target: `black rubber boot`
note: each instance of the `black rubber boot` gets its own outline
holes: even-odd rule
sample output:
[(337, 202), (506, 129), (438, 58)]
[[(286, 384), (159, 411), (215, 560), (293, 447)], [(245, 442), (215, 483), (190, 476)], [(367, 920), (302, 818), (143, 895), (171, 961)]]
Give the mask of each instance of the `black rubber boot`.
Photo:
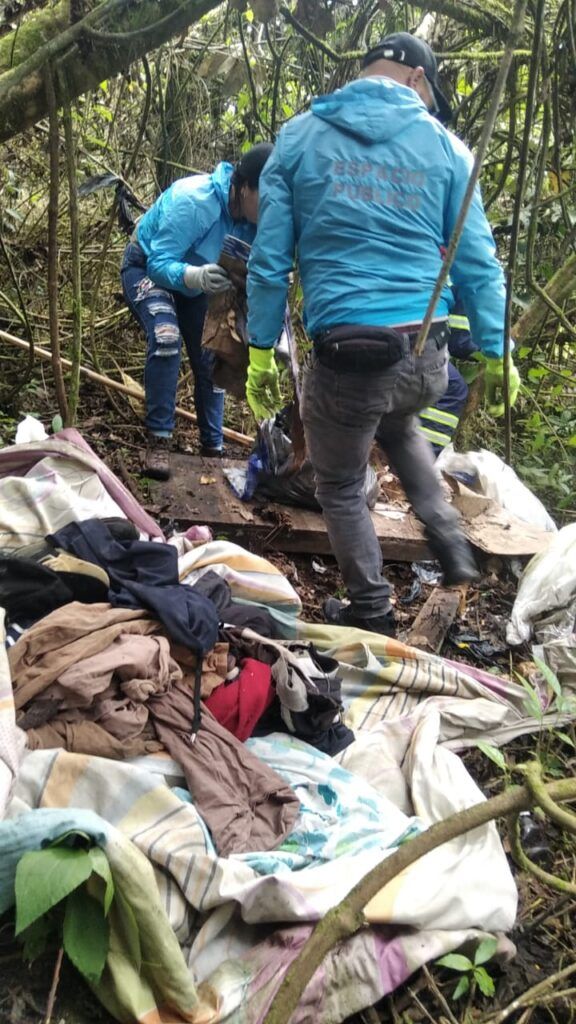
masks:
[(334, 625), (354, 627), (392, 637), (396, 635), (395, 615), (392, 609), (383, 615), (367, 618), (357, 616), (353, 614), (351, 606), (336, 598), (328, 598), (324, 603), (323, 608), (324, 616), (327, 622)]
[(171, 446), (171, 439), (157, 436), (152, 434), (148, 434), (146, 451), (143, 472), (149, 478), (162, 481), (168, 480), (170, 476), (170, 465), (169, 458)]
[(205, 446), (201, 446), (200, 451), (200, 456), (207, 458), (217, 458), (221, 459), (225, 457), (225, 452), (224, 448), (216, 448)]
[(439, 561), (443, 571), (443, 585), (448, 587), (452, 586), (479, 582), (481, 575), (477, 566), (472, 548), (464, 536), (459, 533), (453, 533), (448, 537), (444, 535), (440, 536), (430, 530), (426, 530), (428, 544), (435, 557)]

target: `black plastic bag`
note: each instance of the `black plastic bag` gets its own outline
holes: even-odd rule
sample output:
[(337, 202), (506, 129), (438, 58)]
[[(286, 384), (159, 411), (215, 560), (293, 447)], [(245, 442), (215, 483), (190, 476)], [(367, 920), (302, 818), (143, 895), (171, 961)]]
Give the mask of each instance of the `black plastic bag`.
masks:
[[(258, 439), (250, 460), (254, 466), (254, 455), (258, 463), (257, 482), (254, 497), (266, 497), (275, 502), (312, 509), (318, 511), (320, 507), (315, 497), (315, 481), (312, 465), (307, 457), (299, 465), (295, 465), (292, 441), (290, 434), (290, 406), (279, 412), (274, 419), (266, 420), (261, 423), (258, 430)], [(368, 466), (366, 475), (365, 490), (367, 504), (372, 509), (381, 494), (376, 474), (372, 467)]]

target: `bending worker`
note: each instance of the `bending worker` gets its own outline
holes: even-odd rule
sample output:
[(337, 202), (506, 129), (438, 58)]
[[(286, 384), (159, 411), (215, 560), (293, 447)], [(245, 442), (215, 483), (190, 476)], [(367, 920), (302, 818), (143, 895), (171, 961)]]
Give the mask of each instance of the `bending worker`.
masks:
[(153, 479), (168, 479), (170, 472), (169, 455), (175, 422), (176, 395), (183, 339), (191, 363), (195, 383), (194, 398), (203, 455), (217, 457), (223, 453), (224, 392), (212, 385), (213, 354), (201, 347), (207, 295), (227, 289), (231, 283), (226, 272), (217, 262), (225, 235), (231, 234), (251, 244), (255, 237), (258, 214), (258, 188), (261, 171), (272, 149), (270, 143), (260, 143), (247, 152), (235, 166), (225, 162), (219, 163), (212, 173), (191, 176), (178, 180), (165, 191), (139, 221), (125, 252), (121, 270), (122, 288), (129, 308), (146, 334), (147, 352), (144, 379), (146, 409), (147, 447), (144, 470)]
[[(248, 267), (250, 361), (247, 398), (257, 419), (271, 415), (277, 405), (277, 371), (272, 347), (281, 330), (290, 270), (296, 251), (303, 291), (305, 324), (314, 344), (304, 379), (302, 411), (306, 440), (330, 541), (348, 591), (349, 605), (330, 597), (323, 608), (327, 621), (393, 634), (391, 586), (383, 575), (381, 551), (362, 491), (371, 447), (375, 436), (397, 471), (412, 506), (424, 524), (430, 548), (441, 563), (447, 586), (478, 579), (473, 553), (460, 529), (456, 511), (445, 502), (434, 470), (432, 453), (418, 426), (417, 413), (440, 398), (447, 385), (447, 318), (453, 303), (451, 288), (444, 289), (423, 354), (415, 356), (414, 345), (442, 264), (441, 248), (449, 243), (474, 162), (468, 149), (439, 122), (449, 118), (449, 106), (439, 87), (436, 62), (429, 45), (405, 32), (385, 39), (365, 56), (360, 77), (336, 92), (313, 99), (311, 111), (293, 119), (282, 128), (262, 178), (259, 229)], [(451, 271), (453, 284), (464, 303), (474, 338), (486, 357), (485, 378), (489, 401), (502, 386), (505, 285), (488, 224), (477, 189)], [(518, 375), (511, 364), (512, 399), (517, 388)]]

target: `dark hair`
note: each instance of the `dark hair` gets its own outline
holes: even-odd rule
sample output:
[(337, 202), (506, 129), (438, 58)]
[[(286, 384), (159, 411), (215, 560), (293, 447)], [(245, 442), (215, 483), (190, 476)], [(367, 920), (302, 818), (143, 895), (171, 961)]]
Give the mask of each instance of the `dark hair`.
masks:
[(273, 149), (273, 144), (269, 142), (262, 142), (257, 144), (247, 151), (236, 164), (234, 169), (231, 184), (237, 190), (246, 185), (253, 190), (258, 188), (260, 176), (265, 164)]

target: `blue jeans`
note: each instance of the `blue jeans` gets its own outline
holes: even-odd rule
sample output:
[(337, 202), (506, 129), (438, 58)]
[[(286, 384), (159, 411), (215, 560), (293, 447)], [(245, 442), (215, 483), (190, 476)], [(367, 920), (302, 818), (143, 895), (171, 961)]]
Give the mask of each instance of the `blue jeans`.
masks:
[(177, 387), (183, 340), (191, 365), (195, 382), (194, 401), (198, 422), (201, 443), (204, 447), (219, 448), (223, 447), (223, 434), (224, 392), (212, 385), (213, 353), (200, 347), (206, 310), (206, 295), (190, 298), (155, 285), (147, 276), (145, 255), (137, 243), (131, 241), (126, 248), (121, 269), (121, 279), (124, 296), (133, 315), (144, 331), (147, 339), (147, 353), (144, 377), (146, 408), (145, 422), (148, 430), (157, 436), (170, 437), (174, 430)]

